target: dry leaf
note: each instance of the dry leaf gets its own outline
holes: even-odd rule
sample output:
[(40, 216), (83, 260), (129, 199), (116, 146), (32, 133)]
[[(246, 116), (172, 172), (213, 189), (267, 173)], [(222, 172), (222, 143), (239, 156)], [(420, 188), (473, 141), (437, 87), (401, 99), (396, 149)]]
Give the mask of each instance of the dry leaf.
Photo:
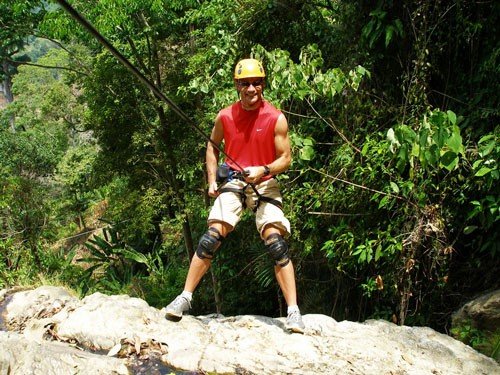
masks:
[(121, 344), (119, 343), (117, 344), (111, 348), (107, 355), (108, 356), (116, 356), (114, 355), (118, 354), (121, 349)]
[(137, 336), (135, 336), (135, 350), (138, 356), (139, 354), (140, 356), (141, 346), (141, 341), (139, 337)]

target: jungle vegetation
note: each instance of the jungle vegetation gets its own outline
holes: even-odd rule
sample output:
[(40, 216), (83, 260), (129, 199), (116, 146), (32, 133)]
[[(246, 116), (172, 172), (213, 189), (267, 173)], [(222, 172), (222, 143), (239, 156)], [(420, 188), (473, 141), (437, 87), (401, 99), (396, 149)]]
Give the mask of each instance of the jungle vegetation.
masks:
[[(267, 71), (266, 98), (281, 109), (289, 120), (294, 162), (288, 172), (279, 176), (293, 233), (289, 242), (296, 269), (301, 312), (326, 314), (338, 320), (386, 319), (399, 324), (429, 326), (448, 333), (451, 313), (476, 294), (499, 287), (499, 151), (500, 3), (496, 1), (406, 0), (401, 1), (287, 0), (99, 0), (74, 0), (70, 3), (150, 80), (209, 135), (217, 111), (237, 99), (232, 80), (233, 65), (242, 57), (262, 58)], [(207, 194), (204, 166), (205, 140), (145, 87), (98, 42), (53, 1), (13, 0), (0, 3), (0, 75), (5, 99), (0, 114), (0, 288), (48, 283), (67, 286), (82, 296), (97, 291), (111, 294), (126, 293), (143, 299), (160, 308), (181, 292), (189, 261), (204, 230), (211, 201)], [(212, 268), (196, 292), (192, 313), (253, 314), (280, 316), (286, 309), (272, 271), (272, 264), (256, 232), (251, 212), (247, 214), (218, 252)]]

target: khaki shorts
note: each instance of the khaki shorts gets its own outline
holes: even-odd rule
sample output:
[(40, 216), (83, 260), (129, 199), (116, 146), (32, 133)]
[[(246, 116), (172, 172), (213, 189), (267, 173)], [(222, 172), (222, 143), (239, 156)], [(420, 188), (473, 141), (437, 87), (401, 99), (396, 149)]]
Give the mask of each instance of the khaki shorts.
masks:
[[(215, 221), (221, 221), (229, 224), (234, 228), (240, 220), (243, 211), (243, 207), (240, 194), (232, 192), (224, 192), (217, 197), (211, 209), (208, 219), (208, 225)], [(266, 225), (272, 224), (284, 231), (284, 237), (290, 236), (290, 224), (288, 219), (286, 219), (282, 210), (274, 204), (261, 200), (259, 205), (255, 213), (256, 217), (256, 228), (263, 239), (263, 231)], [(272, 178), (256, 185), (257, 191), (262, 195), (282, 202), (282, 198), (280, 192), (276, 179)], [(250, 185), (245, 189), (246, 199), (246, 208), (254, 209), (258, 198), (251, 186)], [(248, 183), (238, 180), (234, 180), (225, 184), (223, 187), (241, 189), (245, 187)]]

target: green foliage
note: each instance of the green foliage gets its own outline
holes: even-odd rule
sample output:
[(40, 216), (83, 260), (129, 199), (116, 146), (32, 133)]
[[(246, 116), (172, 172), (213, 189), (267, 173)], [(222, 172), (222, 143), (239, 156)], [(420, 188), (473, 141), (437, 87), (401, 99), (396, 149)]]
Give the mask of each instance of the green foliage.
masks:
[(391, 22), (387, 21), (388, 13), (380, 8), (380, 3), (376, 10), (370, 12), (369, 16), (371, 17), (370, 21), (362, 28), (362, 37), (367, 43), (369, 48), (373, 48), (378, 41), (382, 39), (384, 42), (386, 49), (396, 36), (402, 38), (404, 35), (403, 25), (400, 19), (396, 19)]
[[(0, 3), (0, 23), (2, 27), (0, 30), (0, 59), (3, 63), (7, 58), (10, 58), (20, 50), (26, 42), (28, 36), (33, 34), (34, 30), (44, 15), (43, 1), (35, 0), (14, 0), (7, 2)], [(0, 75), (1, 76), (9, 72), (2, 69)]]
[(500, 148), (498, 144), (498, 128), (494, 133), (485, 135), (478, 140), (477, 146), (471, 154), (472, 167), (471, 172), (470, 181), (467, 186), (467, 190), (474, 194), (472, 199), (468, 202), (463, 231), (465, 235), (475, 234), (480, 253), (489, 254), (493, 259), (499, 254), (500, 249), (496, 227), (500, 218), (499, 203), (500, 199), (496, 188), (499, 179), (498, 162), (500, 155)]
[(425, 116), (423, 120), (419, 125), (417, 130), (413, 130), (412, 128), (406, 125), (399, 125), (395, 129), (390, 128), (387, 133), (387, 137), (391, 143), (391, 151), (397, 154), (397, 167), (401, 173), (409, 164), (410, 168), (410, 178), (414, 175), (417, 161), (422, 168), (431, 170), (436, 167), (442, 168), (451, 171), (458, 167), (459, 157), (464, 155), (464, 147), (460, 133), (460, 130), (456, 123), (456, 116), (451, 110), (446, 113), (436, 110)]
[(470, 321), (458, 327), (453, 328), (451, 333), (459, 340), (473, 347), (476, 347), (481, 344), (484, 340), (484, 334), (480, 329), (474, 328)]
[(475, 172), (474, 177), (482, 177), (488, 175), (489, 178), (484, 182), (489, 189), (495, 181), (499, 179), (498, 162), (498, 156), (500, 153), (499, 139), (497, 134), (489, 134), (482, 137), (478, 142), (478, 154), (479, 158), (473, 164), (473, 168)]
[(90, 290), (94, 291), (97, 290), (107, 291), (111, 293), (120, 293), (125, 285), (130, 284), (134, 275), (133, 267), (135, 263), (147, 263), (147, 258), (133, 249), (129, 247), (120, 239), (117, 231), (112, 227), (108, 228), (103, 228), (103, 236), (94, 235), (85, 245), (90, 255), (77, 259), (78, 262), (84, 262), (88, 264), (87, 268), (79, 281), (79, 285), (84, 296)]
[(85, 144), (69, 148), (56, 167), (55, 180), (62, 186), (64, 186), (63, 194), (67, 199), (61, 203), (61, 210), (68, 209), (80, 215), (82, 215), (96, 199), (96, 194), (93, 188), (92, 180), (93, 166), (98, 154), (98, 148), (93, 144)]
[[(72, 120), (72, 114), (76, 117), (81, 106), (77, 104), (74, 93), (68, 85), (63, 82), (62, 72), (55, 69), (46, 70), (33, 66), (21, 66), (13, 80), (13, 91), (17, 98), (1, 112), (2, 124), (0, 141), (1, 175), (0, 180), (2, 201), (4, 204), (0, 207), (5, 238), (5, 262), (8, 272), (16, 276), (9, 283), (16, 279), (20, 282), (24, 282), (24, 272), (28, 279), (35, 279), (37, 272), (66, 274), (72, 267), (63, 265), (56, 271), (57, 265), (52, 260), (52, 250), (47, 248), (47, 240), (52, 239), (56, 229), (54, 200), (59, 196), (59, 191), (52, 177), (57, 166), (70, 144), (67, 126), (62, 122)], [(47, 55), (38, 59), (39, 63), (54, 66), (67, 64), (67, 54), (61, 50), (51, 50)], [(15, 120), (15, 128), (8, 127), (7, 123), (11, 117)]]
[(297, 134), (293, 132), (290, 136), (290, 142), (295, 155), (298, 155), (298, 164), (302, 161), (308, 162), (314, 158), (314, 140), (310, 137), (302, 138)]
[(461, 323), (459, 326), (452, 328), (451, 332), (452, 336), (482, 353), (498, 361), (500, 360), (500, 334), (499, 330), (492, 332), (482, 330), (474, 326), (470, 320)]
[(153, 244), (148, 253), (143, 253), (130, 246), (121, 236), (113, 224), (108, 227), (103, 228), (102, 235), (95, 235), (85, 243), (86, 253), (75, 261), (85, 267), (70, 284), (83, 295), (98, 291), (108, 293), (125, 293), (143, 298), (151, 305), (161, 307), (175, 297), (182, 286), (186, 273), (185, 265), (175, 267), (175, 257), (169, 258), (169, 249), (158, 243)]
[(340, 68), (329, 69), (322, 72), (323, 61), (322, 54), (317, 45), (311, 44), (303, 48), (299, 57), (299, 63), (294, 63), (287, 51), (279, 50), (267, 51), (258, 45), (255, 49), (255, 56), (264, 60), (269, 76), (267, 80), (270, 91), (270, 100), (276, 99), (279, 106), (286, 101), (297, 100), (309, 100), (314, 103), (318, 98), (327, 101), (344, 92), (345, 89), (350, 88), (356, 91), (359, 87), (362, 77), (371, 75), (365, 68), (358, 66), (350, 70), (346, 75)]

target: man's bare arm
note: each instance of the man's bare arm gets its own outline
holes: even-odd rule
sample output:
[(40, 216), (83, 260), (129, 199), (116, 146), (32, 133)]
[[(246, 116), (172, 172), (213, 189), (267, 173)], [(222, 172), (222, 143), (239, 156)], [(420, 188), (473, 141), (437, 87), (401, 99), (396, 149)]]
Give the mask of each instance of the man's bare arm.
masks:
[[(207, 143), (206, 158), (206, 164), (207, 176), (209, 188), (209, 196), (216, 196), (217, 185), (216, 182), (216, 173), (218, 165), (219, 156), (219, 152), (214, 146), (211, 141)], [(219, 147), (224, 137), (222, 120), (217, 115), (210, 137), (213, 142)]]
[(270, 169), (270, 173), (274, 175), (281, 173), (287, 170), (291, 163), (291, 152), (290, 141), (288, 133), (288, 123), (284, 115), (281, 114), (278, 119), (276, 124), (275, 131), (275, 140), (276, 156), (276, 160), (268, 165)]

